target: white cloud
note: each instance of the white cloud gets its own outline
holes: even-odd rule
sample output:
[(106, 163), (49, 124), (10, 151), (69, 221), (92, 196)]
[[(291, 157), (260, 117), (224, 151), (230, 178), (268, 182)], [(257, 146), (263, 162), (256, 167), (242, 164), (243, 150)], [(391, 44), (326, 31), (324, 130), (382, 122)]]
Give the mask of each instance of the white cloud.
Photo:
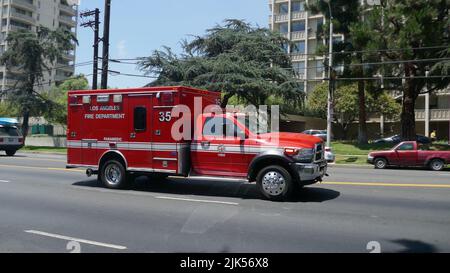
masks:
[(119, 59), (124, 58), (126, 58), (128, 54), (126, 44), (127, 43), (126, 40), (121, 40), (117, 45), (117, 55)]

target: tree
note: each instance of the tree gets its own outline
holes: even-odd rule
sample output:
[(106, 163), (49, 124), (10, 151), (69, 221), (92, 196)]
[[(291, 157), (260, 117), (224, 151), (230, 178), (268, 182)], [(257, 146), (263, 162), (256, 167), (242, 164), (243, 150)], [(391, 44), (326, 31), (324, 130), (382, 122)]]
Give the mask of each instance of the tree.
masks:
[(183, 41), (182, 46), (183, 52), (179, 57), (167, 47), (163, 50), (154, 51), (152, 55), (140, 62), (139, 67), (149, 75), (156, 75), (157, 79), (149, 85), (155, 86), (160, 85), (185, 85), (215, 91), (223, 92), (222, 108), (226, 106), (231, 98), (235, 97), (239, 100), (258, 106), (264, 104), (268, 104), (271, 96), (281, 97), (286, 102), (296, 105), (301, 105), (303, 98), (303, 94), (300, 83), (297, 82), (292, 71), (292, 66), (289, 57), (283, 49), (283, 45), (290, 42), (280, 35), (263, 28), (256, 28), (245, 22), (237, 20), (226, 20), (224, 25), (220, 25), (208, 30), (204, 37), (195, 37), (191, 42)]
[[(385, 65), (386, 75), (401, 79), (388, 81), (391, 88), (403, 91), (403, 103), (401, 118), (401, 135), (404, 140), (414, 140), (416, 135), (415, 112), (415, 103), (420, 94), (447, 87), (449, 83), (449, 76), (450, 40), (450, 20), (449, 16), (450, 2), (446, 0), (429, 0), (425, 1), (405, 0), (382, 0), (381, 6), (374, 8), (368, 19), (372, 21), (373, 28), (370, 32), (371, 40), (377, 43), (379, 49), (385, 49), (377, 53), (391, 64)], [(431, 77), (427, 80), (425, 76), (427, 70), (431, 70)], [(426, 85), (430, 86), (427, 92), (423, 90)], [(384, 19), (382, 24), (380, 18)]]
[[(52, 31), (44, 27), (39, 27), (36, 32), (25, 30), (21, 30), (9, 33), (6, 39), (8, 44), (8, 48), (0, 58), (0, 63), (6, 66), (9, 73), (14, 73), (17, 82), (14, 87), (5, 92), (8, 101), (20, 108), (23, 119), (22, 128), (25, 137), (28, 135), (29, 119), (31, 115), (41, 115), (47, 111), (51, 111), (53, 106), (51, 102), (45, 99), (37, 90), (43, 86), (44, 73), (50, 71), (50, 67), (66, 52), (73, 50), (76, 39), (69, 30), (63, 29)], [(13, 71), (20, 71), (19, 73)]]
[(17, 118), (19, 114), (19, 111), (10, 103), (6, 101), (2, 101), (4, 102), (0, 102), (0, 117), (4, 117)]
[[(358, 120), (359, 98), (359, 92), (358, 83), (342, 85), (335, 90), (335, 111), (334, 120), (341, 128), (344, 134), (343, 138), (346, 139), (348, 134), (348, 130), (351, 125)], [(371, 94), (370, 92), (366, 92), (365, 107), (369, 113), (382, 114), (388, 118), (393, 119), (397, 118), (400, 111), (400, 105), (391, 97), (387, 94)], [(327, 114), (325, 106), (328, 98), (328, 83), (322, 83), (316, 87), (312, 93), (308, 96), (307, 107), (308, 107), (307, 111), (320, 118), (326, 118)]]
[(42, 96), (46, 98), (46, 100), (51, 101), (54, 106), (52, 111), (44, 114), (45, 119), (52, 123), (59, 124), (65, 126), (67, 125), (67, 109), (68, 95), (68, 91), (75, 90), (85, 90), (89, 88), (89, 84), (87, 79), (83, 74), (76, 76), (68, 79), (58, 86), (55, 86), (48, 91), (43, 93)]
[[(334, 29), (334, 33), (345, 35), (345, 40), (334, 42), (333, 47), (335, 64), (341, 64), (344, 68), (342, 77), (351, 77), (358, 78), (358, 102), (359, 108), (355, 109), (358, 114), (358, 140), (359, 144), (367, 144), (368, 140), (367, 135), (367, 127), (366, 122), (367, 118), (366, 107), (366, 83), (363, 79), (369, 72), (361, 64), (368, 60), (362, 51), (367, 47), (370, 40), (367, 30), (368, 26), (364, 21), (364, 12), (365, 6), (361, 6), (360, 0), (332, 0), (329, 4), (322, 0), (318, 0), (309, 4), (307, 8), (316, 13), (319, 12), (325, 15), (328, 21), (330, 18), (330, 6), (333, 19)], [(329, 53), (329, 26), (327, 25), (318, 31), (318, 37), (326, 38), (327, 44), (318, 48), (317, 55), (324, 55)], [(344, 54), (341, 51), (349, 52)]]

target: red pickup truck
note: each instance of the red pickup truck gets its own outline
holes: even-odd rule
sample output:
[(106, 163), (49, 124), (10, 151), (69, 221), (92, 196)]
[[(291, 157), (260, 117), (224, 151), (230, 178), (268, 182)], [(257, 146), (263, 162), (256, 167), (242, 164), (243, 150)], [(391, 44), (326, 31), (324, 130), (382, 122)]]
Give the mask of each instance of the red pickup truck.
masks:
[(442, 171), (448, 163), (450, 165), (450, 146), (438, 145), (428, 145), (410, 141), (407, 142), (403, 142), (399, 144), (392, 149), (387, 151), (383, 151), (373, 152), (368, 155), (368, 163), (373, 165), (378, 169), (384, 169), (389, 166), (418, 167), (428, 167), (432, 170), (437, 171)]

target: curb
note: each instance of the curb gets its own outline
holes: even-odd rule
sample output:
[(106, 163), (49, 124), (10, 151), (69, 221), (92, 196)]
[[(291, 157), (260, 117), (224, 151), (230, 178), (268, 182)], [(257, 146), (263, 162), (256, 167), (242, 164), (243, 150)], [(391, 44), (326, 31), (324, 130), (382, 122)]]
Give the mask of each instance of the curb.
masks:
[(333, 164), (328, 164), (329, 167), (334, 168), (358, 168), (367, 169), (371, 169), (374, 167), (368, 164), (364, 165), (352, 164), (341, 164), (331, 163)]

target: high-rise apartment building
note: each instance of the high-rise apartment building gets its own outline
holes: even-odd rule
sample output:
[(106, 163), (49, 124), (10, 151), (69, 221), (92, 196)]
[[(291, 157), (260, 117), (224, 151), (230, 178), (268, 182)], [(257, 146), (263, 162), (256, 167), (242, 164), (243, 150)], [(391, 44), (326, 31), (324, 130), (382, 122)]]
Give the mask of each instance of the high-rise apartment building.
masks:
[[(294, 71), (299, 81), (304, 82), (304, 89), (307, 94), (311, 92), (317, 84), (323, 82), (327, 75), (326, 67), (324, 65), (325, 57), (316, 55), (318, 45), (325, 44), (325, 40), (321, 38), (317, 39), (317, 31), (321, 29), (323, 25), (328, 23), (322, 14), (313, 14), (305, 8), (308, 3), (316, 0), (269, 0), (269, 6), (271, 14), (269, 17), (269, 28), (280, 33), (293, 42), (294, 46), (286, 45), (285, 49), (291, 56)], [(438, 134), (442, 139), (449, 138), (450, 132), (449, 124), (450, 120), (450, 86), (446, 89), (437, 91), (429, 97), (422, 95), (418, 98), (416, 105), (416, 117), (418, 133), (427, 134), (433, 130), (437, 130)], [(398, 133), (399, 129), (398, 122), (384, 125), (384, 120), (377, 117), (368, 121), (368, 123), (372, 123), (381, 124), (381, 135), (388, 134)], [(336, 42), (343, 39), (343, 35), (336, 34), (333, 38)], [(398, 91), (393, 94), (396, 98), (401, 98), (402, 92)]]
[[(8, 33), (21, 29), (36, 31), (39, 26), (43, 26), (53, 30), (62, 27), (68, 29), (76, 36), (78, 8), (76, 5), (72, 6), (65, 0), (0, 0), (0, 10), (1, 20), (0, 31), (0, 55), (8, 49), (8, 45), (6, 39)], [(61, 59), (57, 60), (53, 68), (45, 73), (45, 79), (42, 85), (47, 87), (51, 85), (62, 81), (74, 75), (75, 50), (71, 52), (66, 52)], [(0, 65), (0, 86), (1, 90), (6, 90), (14, 86), (15, 80), (21, 71), (7, 71), (6, 67)]]
[[(308, 93), (312, 91), (317, 84), (322, 82), (326, 76), (326, 70), (324, 65), (325, 57), (316, 56), (316, 52), (318, 45), (324, 44), (325, 40), (317, 38), (317, 33), (322, 27), (326, 23), (325, 18), (322, 14), (314, 14), (304, 8), (308, 5), (308, 0), (269, 0), (269, 5), (271, 14), (269, 18), (269, 29), (279, 32), (294, 43), (294, 46), (286, 45), (285, 49), (291, 56), (294, 71), (298, 79), (304, 83), (304, 90)], [(336, 34), (334, 40), (342, 39), (342, 35)]]

